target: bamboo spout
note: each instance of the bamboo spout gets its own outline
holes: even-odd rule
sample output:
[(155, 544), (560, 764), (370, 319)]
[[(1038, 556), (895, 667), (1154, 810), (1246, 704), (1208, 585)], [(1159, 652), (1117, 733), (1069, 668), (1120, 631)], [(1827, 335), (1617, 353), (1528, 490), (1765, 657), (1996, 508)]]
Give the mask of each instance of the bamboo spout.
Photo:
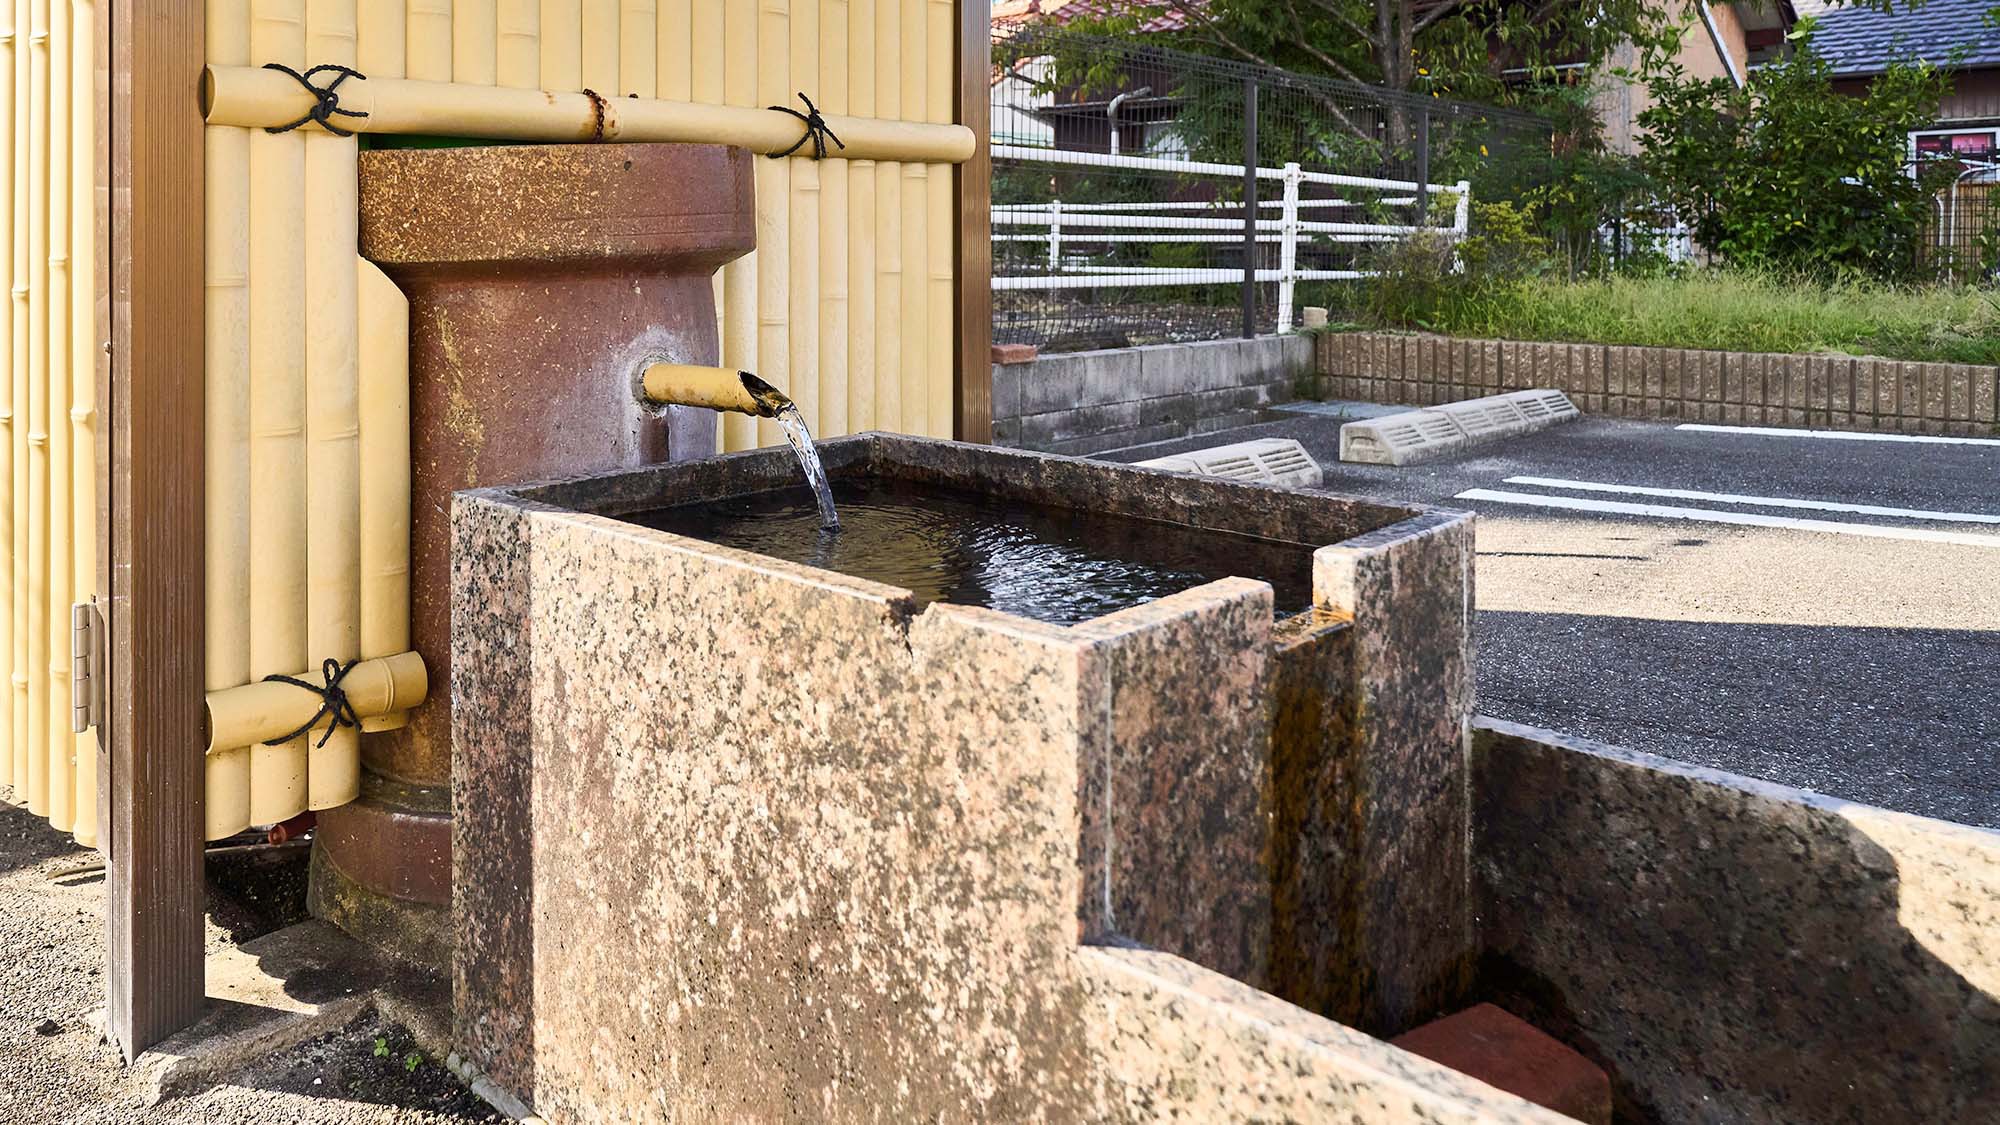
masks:
[(657, 404), (693, 406), (773, 419), (793, 402), (782, 393), (753, 374), (722, 368), (660, 362), (649, 365), (642, 374), (643, 397), (648, 401)]

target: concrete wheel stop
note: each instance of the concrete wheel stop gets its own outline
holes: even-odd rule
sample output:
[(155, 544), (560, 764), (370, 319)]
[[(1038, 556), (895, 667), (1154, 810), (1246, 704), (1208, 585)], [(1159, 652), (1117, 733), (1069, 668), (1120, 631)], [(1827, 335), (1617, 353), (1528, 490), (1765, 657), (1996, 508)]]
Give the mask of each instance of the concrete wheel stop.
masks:
[(1449, 455), (1465, 448), (1533, 432), (1581, 417), (1581, 413), (1561, 390), (1528, 389), (1439, 405), (1434, 407), (1355, 420), (1341, 426), (1339, 459), (1348, 462), (1404, 466)]

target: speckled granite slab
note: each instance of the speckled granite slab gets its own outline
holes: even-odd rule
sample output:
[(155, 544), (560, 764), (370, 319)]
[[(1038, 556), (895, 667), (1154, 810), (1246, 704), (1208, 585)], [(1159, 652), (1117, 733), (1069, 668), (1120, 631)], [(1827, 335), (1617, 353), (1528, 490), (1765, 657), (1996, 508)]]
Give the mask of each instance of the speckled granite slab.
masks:
[[(1149, 1119), (1172, 1103), (1199, 1117), (1268, 1098), (1278, 1115), (1391, 1121), (1535, 1119), (1532, 1108), (1249, 987), (1299, 991), (1336, 1016), (1397, 1027), (1450, 1003), (1473, 953), (1465, 870), (1469, 517), (1010, 451), (867, 434), (824, 444), (830, 472), (877, 474), (1315, 544), (1316, 613), (1274, 623), (1266, 584), (1227, 579), (1068, 629), (950, 604), (915, 611), (906, 591), (620, 523), (619, 513), (794, 483), (789, 454), (762, 452), (539, 486), (461, 494), (454, 509), (456, 791), (455, 858), (457, 1047), (463, 1056), (553, 1120), (784, 1117), (823, 1119)], [(1280, 782), (1314, 789), (1310, 808), (1277, 792)]]

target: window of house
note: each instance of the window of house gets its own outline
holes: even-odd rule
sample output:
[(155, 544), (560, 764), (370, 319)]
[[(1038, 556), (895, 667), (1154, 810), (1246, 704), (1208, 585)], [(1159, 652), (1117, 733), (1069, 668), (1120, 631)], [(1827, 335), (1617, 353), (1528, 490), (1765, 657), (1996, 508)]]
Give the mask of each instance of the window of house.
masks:
[(1962, 131), (1925, 131), (1911, 134), (1912, 154), (1915, 160), (1951, 159), (1991, 163), (2000, 149), (2000, 144), (1996, 144), (1996, 130), (1988, 128)]

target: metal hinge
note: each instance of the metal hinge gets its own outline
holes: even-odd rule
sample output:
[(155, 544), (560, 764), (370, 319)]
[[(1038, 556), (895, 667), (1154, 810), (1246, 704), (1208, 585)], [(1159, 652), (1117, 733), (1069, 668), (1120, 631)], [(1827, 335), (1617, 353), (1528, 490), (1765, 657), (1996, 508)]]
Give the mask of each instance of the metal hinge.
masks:
[(74, 733), (83, 733), (92, 728), (101, 726), (105, 716), (105, 639), (104, 618), (95, 601), (72, 604), (71, 687), (72, 729)]

